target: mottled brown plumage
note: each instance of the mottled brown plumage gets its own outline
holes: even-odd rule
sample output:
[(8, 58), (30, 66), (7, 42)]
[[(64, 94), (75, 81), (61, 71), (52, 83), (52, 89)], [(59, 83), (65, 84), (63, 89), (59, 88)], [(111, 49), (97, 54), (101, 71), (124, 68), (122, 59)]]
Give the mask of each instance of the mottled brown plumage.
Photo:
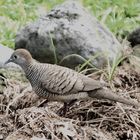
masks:
[(139, 104), (131, 100), (125, 99), (116, 95), (109, 90), (106, 90), (99, 81), (94, 80), (90, 78), (71, 69), (64, 67), (61, 66), (44, 63), (40, 63), (36, 61), (33, 59), (28, 51), (23, 49), (17, 49), (12, 55), (8, 62), (13, 62), (21, 66), (22, 67), (36, 94), (43, 97), (53, 101), (59, 101), (66, 102), (77, 99), (80, 100), (93, 98), (104, 99), (108, 99), (114, 101), (120, 102), (126, 104), (136, 106), (140, 106)]

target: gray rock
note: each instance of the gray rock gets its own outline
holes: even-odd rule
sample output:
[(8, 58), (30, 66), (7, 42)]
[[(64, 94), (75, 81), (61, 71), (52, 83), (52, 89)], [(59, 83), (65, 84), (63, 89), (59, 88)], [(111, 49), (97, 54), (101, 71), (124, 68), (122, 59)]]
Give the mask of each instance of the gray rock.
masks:
[(128, 35), (128, 40), (131, 44), (133, 48), (135, 46), (139, 44), (140, 44), (140, 27), (136, 29)]
[(11, 50), (13, 49), (7, 47), (0, 44), (0, 68), (5, 68), (12, 67), (19, 68), (19, 66), (13, 63), (10, 63), (6, 65), (3, 64), (9, 59), (11, 55), (14, 51), (15, 50)]
[[(55, 63), (55, 58), (54, 51), (57, 56), (57, 62), (59, 62), (67, 56), (72, 54), (76, 54), (81, 56), (86, 59), (88, 59), (97, 54), (100, 56), (90, 62), (98, 67), (104, 66), (106, 59), (102, 53), (104, 53), (108, 56), (110, 60), (114, 59), (121, 51), (121, 45), (112, 34), (109, 30), (99, 23), (97, 19), (84, 9), (78, 2), (72, 1), (67, 1), (62, 4), (56, 7), (44, 16), (39, 18), (35, 22), (28, 25), (18, 32), (15, 41), (15, 48), (24, 48), (29, 50), (35, 59), (41, 62)], [(76, 56), (71, 56), (66, 59), (60, 64), (70, 67), (74, 67), (79, 64), (84, 62), (81, 58)], [(54, 47), (53, 47), (51, 39), (53, 40)]]

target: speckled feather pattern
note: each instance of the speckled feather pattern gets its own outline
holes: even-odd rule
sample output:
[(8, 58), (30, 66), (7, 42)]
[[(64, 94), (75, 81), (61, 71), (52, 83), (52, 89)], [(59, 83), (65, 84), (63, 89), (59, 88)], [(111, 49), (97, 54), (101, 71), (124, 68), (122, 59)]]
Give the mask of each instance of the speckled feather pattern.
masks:
[[(29, 65), (29, 66), (25, 68), (25, 73), (30, 82), (32, 86), (34, 91), (40, 96), (48, 98), (51, 100), (70, 100), (74, 99), (87, 98), (88, 96), (87, 91), (93, 90), (96, 89), (101, 88), (101, 84), (99, 82), (82, 75), (68, 68), (59, 66), (58, 65), (46, 64), (39, 63), (35, 61), (34, 62)], [(91, 85), (87, 83), (88, 81), (92, 83), (95, 83), (96, 81), (96, 84), (89, 86)], [(88, 87), (85, 86), (87, 85)]]
[(140, 107), (140, 104), (129, 99), (130, 100), (120, 97), (115, 94), (110, 90), (105, 89), (101, 83), (100, 82), (79, 73), (71, 69), (64, 67), (61, 66), (44, 63), (40, 63), (34, 60), (31, 55), (27, 50), (21, 49), (17, 49), (11, 56), (9, 60), (9, 62), (13, 62), (21, 66), (24, 71), (34, 90), (36, 94), (49, 100), (59, 101), (66, 102), (72, 100), (79, 99), (77, 100), (84, 99), (94, 98), (103, 99), (108, 99), (114, 101), (120, 102), (126, 104)]

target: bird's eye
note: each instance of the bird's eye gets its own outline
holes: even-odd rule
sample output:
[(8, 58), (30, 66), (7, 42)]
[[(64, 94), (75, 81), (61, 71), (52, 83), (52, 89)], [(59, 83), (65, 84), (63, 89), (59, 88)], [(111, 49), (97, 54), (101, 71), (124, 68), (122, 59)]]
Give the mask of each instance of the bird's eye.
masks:
[(17, 60), (17, 56), (16, 55), (13, 56), (15, 60), (16, 58)]

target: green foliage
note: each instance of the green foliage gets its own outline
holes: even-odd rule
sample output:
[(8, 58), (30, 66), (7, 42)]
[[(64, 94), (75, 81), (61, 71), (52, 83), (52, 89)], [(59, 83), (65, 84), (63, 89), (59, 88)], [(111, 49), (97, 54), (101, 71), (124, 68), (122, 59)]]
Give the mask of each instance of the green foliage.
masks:
[(117, 55), (119, 56), (114, 59), (112, 64), (110, 64), (109, 58), (108, 61), (107, 69), (106, 76), (109, 82), (110, 81), (112, 80), (116, 69), (121, 62), (126, 59), (127, 56), (123, 56), (123, 57), (119, 55)]
[(121, 37), (125, 37), (128, 33), (134, 29), (139, 26), (140, 22), (140, 4), (139, 0), (83, 0), (84, 5), (90, 9), (97, 18), (103, 23), (108, 26), (109, 29), (117, 36)]
[(50, 39), (51, 43), (51, 46), (53, 51), (54, 57), (54, 63), (57, 64), (58, 62), (57, 57), (56, 50), (53, 40), (51, 33), (49, 32)]
[(24, 25), (29, 23), (30, 22), (34, 20), (42, 14), (42, 12), (46, 11), (50, 9), (55, 5), (63, 1), (64, 0), (0, 0), (0, 28), (1, 26), (0, 33), (0, 43), (2, 44), (13, 48), (14, 46), (14, 40), (18, 29), (19, 30)]

